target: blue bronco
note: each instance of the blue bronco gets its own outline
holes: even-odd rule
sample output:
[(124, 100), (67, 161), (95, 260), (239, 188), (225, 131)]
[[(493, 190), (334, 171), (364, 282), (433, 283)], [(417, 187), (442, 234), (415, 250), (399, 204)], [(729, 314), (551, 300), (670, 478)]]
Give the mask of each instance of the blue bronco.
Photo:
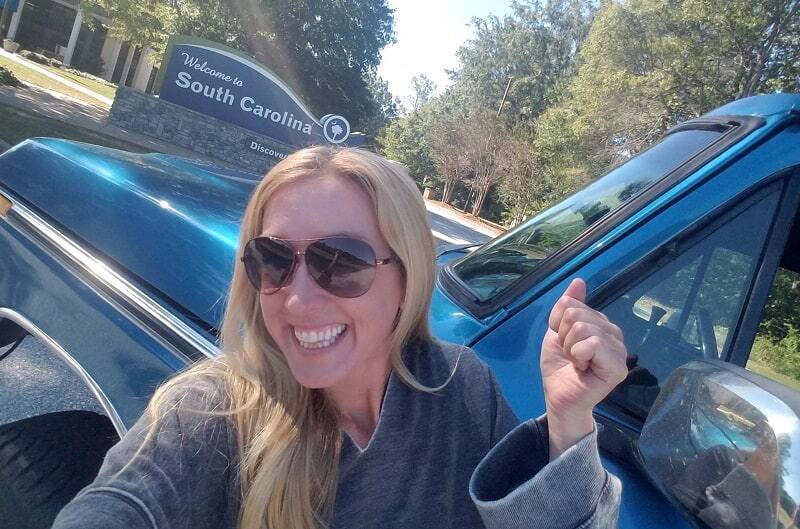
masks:
[[(574, 276), (587, 280), (590, 303), (623, 329), (629, 351), (627, 379), (595, 409), (604, 464), (624, 481), (620, 528), (799, 529), (800, 516), (800, 384), (751, 355), (777, 294), (800, 302), (800, 95), (778, 94), (739, 100), (668, 131), (660, 142), (568, 198), (478, 248), (453, 248), (442, 251), (430, 319), (439, 338), (472, 346), (495, 372), (510, 403), (521, 417), (540, 415), (545, 406), (537, 377), (538, 355), (550, 308)], [(25, 141), (0, 156), (0, 359), (10, 355), (23, 338), (33, 337), (81, 378), (102, 414), (80, 409), (36, 414), (0, 426), (0, 529), (48, 527), (56, 512), (93, 477), (106, 450), (139, 417), (156, 385), (193, 362), (216, 354), (215, 335), (232, 269), (241, 213), (257, 179), (252, 175), (158, 154), (139, 155), (52, 138)], [(796, 332), (800, 322), (785, 323)]]

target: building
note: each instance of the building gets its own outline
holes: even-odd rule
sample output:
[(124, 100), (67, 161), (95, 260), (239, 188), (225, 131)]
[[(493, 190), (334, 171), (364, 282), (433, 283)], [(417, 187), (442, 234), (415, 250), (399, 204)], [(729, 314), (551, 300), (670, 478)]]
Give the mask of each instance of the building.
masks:
[(79, 10), (80, 0), (11, 0), (11, 7), (14, 11), (8, 27), (7, 38), (18, 42), (22, 48), (58, 58), (65, 64), (96, 75), (116, 84), (127, 86), (151, 93), (157, 72), (155, 52), (149, 48), (138, 47), (111, 37), (107, 34), (108, 18), (94, 15), (88, 16)]

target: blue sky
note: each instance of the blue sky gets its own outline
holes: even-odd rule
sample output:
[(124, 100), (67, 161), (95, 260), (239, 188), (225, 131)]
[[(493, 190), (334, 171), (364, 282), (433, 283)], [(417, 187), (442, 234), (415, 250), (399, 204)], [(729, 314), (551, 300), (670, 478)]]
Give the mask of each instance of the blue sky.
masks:
[(448, 82), (445, 69), (452, 69), (457, 65), (456, 50), (473, 35), (469, 22), (473, 16), (484, 17), (490, 14), (501, 16), (509, 12), (510, 0), (389, 0), (389, 4), (395, 11), (395, 28), (397, 43), (384, 48), (378, 72), (388, 82), (391, 92), (402, 99), (408, 96), (412, 76), (423, 73), (432, 78), (440, 91)]

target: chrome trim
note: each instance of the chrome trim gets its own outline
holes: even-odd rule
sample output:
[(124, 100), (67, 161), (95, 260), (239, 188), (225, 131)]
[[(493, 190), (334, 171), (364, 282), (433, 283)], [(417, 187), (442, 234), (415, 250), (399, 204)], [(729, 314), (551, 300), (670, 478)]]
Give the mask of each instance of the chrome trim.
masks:
[[(212, 358), (219, 355), (219, 348), (151, 298), (148, 295), (102, 261), (82, 248), (63, 233), (9, 195), (4, 193), (12, 202), (12, 208), (4, 218), (8, 223), (24, 232), (28, 229), (32, 230), (47, 243), (62, 256), (97, 284), (89, 284), (97, 293), (115, 295), (131, 307), (121, 307), (113, 300), (109, 300), (112, 304), (129, 313), (142, 324), (149, 334), (166, 345), (184, 360), (192, 360), (191, 356), (186, 354), (167, 340), (159, 328), (170, 331), (182, 344), (185, 348), (201, 353), (205, 357)], [(50, 248), (43, 248), (50, 253)]]
[(128, 431), (116, 410), (99, 385), (68, 352), (49, 336), (24, 316), (9, 308), (0, 307), (0, 318), (10, 319), (44, 344), (54, 353), (69, 366), (72, 371), (78, 375), (89, 388), (106, 413), (120, 437)]
[(799, 529), (797, 514), (800, 510), (800, 410), (796, 391), (743, 368), (717, 360), (701, 360), (682, 365), (671, 374), (650, 411), (638, 443), (645, 470), (658, 487), (690, 518), (701, 519), (705, 528), (722, 529), (736, 527), (769, 527), (777, 529)]

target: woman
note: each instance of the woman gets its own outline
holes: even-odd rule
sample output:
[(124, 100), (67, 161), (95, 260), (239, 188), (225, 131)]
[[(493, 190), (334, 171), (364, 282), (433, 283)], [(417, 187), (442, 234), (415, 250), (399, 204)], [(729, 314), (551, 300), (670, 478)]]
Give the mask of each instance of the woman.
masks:
[(613, 527), (616, 523), (620, 485), (600, 467), (591, 409), (625, 376), (625, 350), (619, 329), (582, 303), (586, 285), (575, 280), (552, 311), (549, 330), (542, 346), (541, 367), (548, 408), (546, 417), (518, 425), (487, 367), (465, 348), (433, 340), (427, 318), (434, 279), (434, 247), (423, 202), (412, 180), (396, 165), (363, 150), (314, 147), (292, 154), (273, 168), (255, 190), (242, 221), (240, 246), (221, 334), (222, 357), (195, 366), (156, 391), (145, 416), (108, 455), (96, 481), (79, 494), (59, 515), (54, 527), (193, 528), (432, 527)]

